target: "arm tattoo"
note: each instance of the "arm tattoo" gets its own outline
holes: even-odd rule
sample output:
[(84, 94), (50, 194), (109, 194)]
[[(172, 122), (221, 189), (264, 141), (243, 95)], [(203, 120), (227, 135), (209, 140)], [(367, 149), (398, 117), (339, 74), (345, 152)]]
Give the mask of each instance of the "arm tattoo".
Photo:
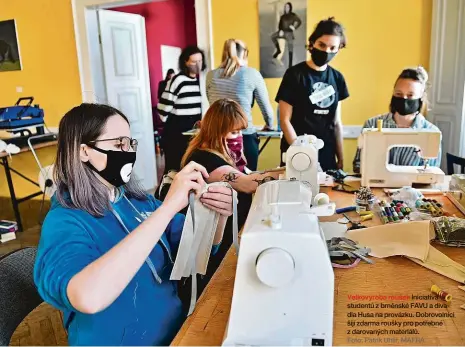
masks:
[(223, 181), (226, 182), (234, 182), (236, 181), (238, 177), (238, 173), (234, 171), (230, 171), (232, 172), (223, 175)]
[(275, 180), (272, 176), (267, 176), (261, 179), (254, 179), (255, 182), (257, 182), (258, 186), (267, 182)]

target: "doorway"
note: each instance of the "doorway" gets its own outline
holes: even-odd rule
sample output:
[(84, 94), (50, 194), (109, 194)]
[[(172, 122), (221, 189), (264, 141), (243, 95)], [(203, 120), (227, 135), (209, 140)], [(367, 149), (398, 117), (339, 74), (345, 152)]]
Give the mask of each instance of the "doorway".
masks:
[[(159, 181), (156, 166), (154, 127), (156, 130), (157, 114), (155, 111), (158, 101), (158, 83), (166, 77), (163, 72), (174, 65), (172, 60), (177, 59), (174, 55), (187, 45), (197, 45), (206, 52), (207, 67), (212, 65), (210, 0), (118, 0), (73, 0), (73, 12), (83, 101), (109, 104), (123, 111), (129, 118), (132, 136), (139, 141), (137, 160), (134, 171), (146, 191), (153, 191)], [(201, 85), (204, 89), (204, 76), (201, 76)]]

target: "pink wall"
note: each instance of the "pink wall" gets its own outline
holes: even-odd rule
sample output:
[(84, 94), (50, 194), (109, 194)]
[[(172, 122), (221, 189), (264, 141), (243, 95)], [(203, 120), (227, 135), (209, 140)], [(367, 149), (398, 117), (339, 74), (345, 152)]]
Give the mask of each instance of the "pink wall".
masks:
[(142, 15), (145, 18), (149, 67), (152, 106), (156, 106), (158, 101), (157, 97), (158, 83), (166, 76), (162, 76), (161, 55), (161, 45), (168, 45), (183, 48), (189, 45), (195, 45), (196, 43), (195, 0), (166, 0), (137, 5), (121, 7), (112, 9), (117, 11)]

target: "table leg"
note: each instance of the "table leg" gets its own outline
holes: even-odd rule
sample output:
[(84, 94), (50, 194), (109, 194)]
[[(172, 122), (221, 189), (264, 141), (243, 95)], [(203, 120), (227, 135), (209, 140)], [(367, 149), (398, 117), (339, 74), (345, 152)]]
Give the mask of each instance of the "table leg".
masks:
[(267, 137), (263, 145), (259, 150), (259, 154), (261, 154), (261, 153), (267, 145), (271, 138), (271, 136)]
[(14, 213), (18, 228), (18, 231), (23, 232), (21, 218), (19, 211), (19, 204), (15, 194), (13, 183), (7, 157), (3, 157), (2, 159), (2, 163), (4, 167), (9, 190), (13, 208)]

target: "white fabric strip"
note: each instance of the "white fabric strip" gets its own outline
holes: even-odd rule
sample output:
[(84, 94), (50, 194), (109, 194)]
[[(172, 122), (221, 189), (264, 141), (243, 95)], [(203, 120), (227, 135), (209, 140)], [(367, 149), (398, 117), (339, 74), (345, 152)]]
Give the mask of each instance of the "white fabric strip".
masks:
[[(214, 236), (217, 230), (220, 214), (204, 206), (192, 192), (189, 196), (189, 207), (184, 225), (176, 259), (170, 278), (172, 280), (179, 280), (183, 277), (192, 277), (192, 285), (191, 302), (188, 315), (192, 314), (195, 307), (197, 295), (197, 274), (205, 275), (207, 270), (209, 260), (212, 249)], [(208, 190), (208, 187), (215, 185), (222, 185), (231, 189), (233, 197), (233, 240), (237, 253), (239, 248), (238, 241), (237, 206), (237, 194), (228, 183), (220, 182), (205, 185), (199, 197)]]

